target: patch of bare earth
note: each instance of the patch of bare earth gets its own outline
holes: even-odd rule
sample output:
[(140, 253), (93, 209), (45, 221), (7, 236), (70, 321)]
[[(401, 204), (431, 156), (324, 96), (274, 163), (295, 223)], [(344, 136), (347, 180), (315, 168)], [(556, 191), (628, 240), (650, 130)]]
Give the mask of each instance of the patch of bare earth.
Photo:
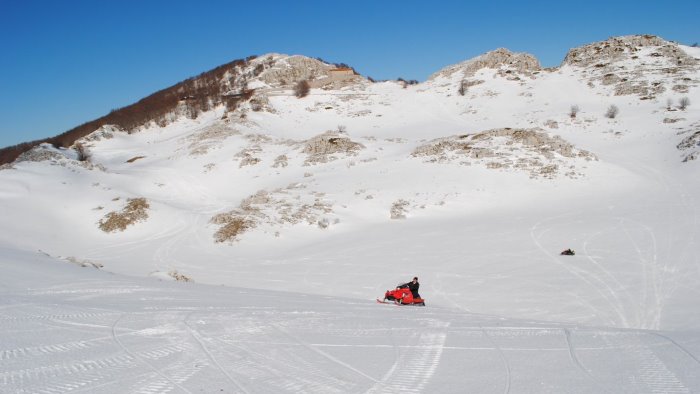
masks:
[(132, 158), (127, 160), (126, 163), (132, 163), (140, 159), (142, 159), (146, 157), (147, 156), (136, 156)]
[(117, 212), (113, 211), (105, 215), (103, 219), (99, 221), (99, 228), (103, 231), (109, 233), (119, 231), (123, 231), (129, 226), (141, 221), (145, 221), (148, 217), (148, 210), (150, 206), (148, 202), (145, 198), (133, 198), (127, 200), (127, 204), (121, 211)]

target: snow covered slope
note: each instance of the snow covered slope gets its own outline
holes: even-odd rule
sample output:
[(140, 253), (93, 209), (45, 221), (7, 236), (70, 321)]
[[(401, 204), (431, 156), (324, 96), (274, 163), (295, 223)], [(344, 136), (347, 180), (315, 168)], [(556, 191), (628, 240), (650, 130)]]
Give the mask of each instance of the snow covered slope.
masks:
[(4, 393), (187, 393), (210, 392), (274, 393), (284, 392), (341, 393), (471, 392), (630, 393), (654, 392), (687, 393), (700, 391), (700, 363), (695, 355), (700, 351), (698, 332), (664, 332), (616, 329), (510, 319), (467, 313), (439, 306), (413, 307), (375, 304), (353, 298), (315, 297), (283, 292), (154, 281), (113, 275), (97, 270), (63, 264), (44, 257), (4, 249), (2, 254), (3, 276), (0, 282), (0, 329), (4, 335), (0, 352), (0, 390)]
[[(698, 153), (700, 149), (699, 50), (648, 36), (629, 36), (573, 49), (559, 69), (542, 69), (532, 56), (500, 49), (437, 72), (424, 83), (370, 82), (312, 58), (272, 54), (252, 59), (223, 81), (228, 94), (249, 96), (235, 107), (217, 106), (193, 118), (182, 109), (129, 133), (106, 125), (81, 141), (92, 157), (80, 162), (76, 150), (40, 146), (0, 171), (1, 258), (15, 268), (16, 257), (40, 252), (59, 260), (89, 267), (69, 271), (96, 287), (143, 286), (176, 301), (152, 304), (165, 309), (185, 307), (191, 291), (199, 309), (208, 304), (230, 309), (209, 319), (228, 319), (243, 307), (250, 308), (251, 327), (266, 324), (267, 305), (250, 296), (238, 297), (240, 290), (114, 277), (112, 285), (91, 267), (118, 274), (252, 289), (250, 295), (284, 290), (298, 295), (275, 294), (273, 312), (326, 310), (304, 299), (333, 296), (330, 314), (358, 329), (347, 333), (327, 325), (329, 342), (316, 342), (308, 327), (287, 334), (275, 330), (280, 341), (303, 337), (295, 343), (320, 361), (330, 355), (351, 383), (324, 380), (326, 386), (289, 386), (281, 391), (383, 391), (390, 377), (404, 372), (395, 346), (380, 373), (358, 367), (359, 356), (350, 355), (351, 362), (312, 345), (347, 346), (362, 333), (377, 333), (368, 340), (385, 344), (398, 334), (387, 328), (405, 324), (431, 328), (409, 336), (408, 349), (425, 341), (431, 350), (456, 335), (456, 347), (468, 347), (472, 336), (486, 352), (523, 347), (530, 341), (518, 336), (512, 348), (493, 337), (509, 332), (530, 336), (528, 321), (539, 321), (545, 343), (536, 352), (500, 351), (493, 368), (481, 369), (514, 390), (562, 392), (559, 379), (540, 391), (530, 382), (506, 379), (530, 365), (520, 361), (526, 352), (546, 356), (550, 349), (570, 362), (583, 387), (570, 392), (594, 392), (601, 385), (613, 392), (654, 392), (653, 384), (641, 389), (646, 366), (664, 367), (680, 386), (666, 390), (697, 391), (697, 349), (658, 338), (658, 330), (673, 331), (672, 338), (696, 340), (700, 322), (696, 299), (700, 294)], [(221, 324), (211, 331), (198, 330), (195, 319), (175, 313), (176, 325), (162, 337), (178, 332), (218, 374), (225, 387), (254, 392), (249, 383), (233, 375), (236, 353), (219, 367), (206, 349), (227, 331)], [(406, 315), (371, 304), (375, 297), (417, 274), (429, 307)], [(445, 382), (464, 379), (443, 351), (418, 355), (432, 373), (411, 381), (427, 392), (450, 391)], [(158, 322), (117, 320), (120, 313), (140, 311), (137, 297), (100, 293), (92, 307), (124, 299), (124, 309), (110, 309), (109, 322), (77, 322), (108, 326), (115, 336)], [(630, 361), (606, 375), (605, 362), (615, 363), (617, 350), (583, 362), (572, 349), (579, 341), (592, 349), (624, 348)], [(192, 391), (179, 377), (152, 363), (150, 382)], [(497, 316), (519, 330), (491, 332), (473, 328), (497, 324), (482, 315)], [(293, 94), (296, 82), (309, 80), (310, 94), (300, 99)], [(288, 359), (263, 376), (290, 374)], [(456, 352), (450, 356), (467, 363), (481, 357)], [(9, 295), (19, 291), (11, 279), (3, 281)], [(588, 342), (613, 337), (611, 346)], [(37, 259), (21, 257), (29, 271)], [(576, 256), (559, 256), (565, 248), (575, 249)], [(122, 348), (133, 362), (146, 360)], [(84, 308), (67, 299), (65, 308)], [(466, 334), (448, 327), (472, 327)], [(8, 351), (25, 345), (3, 345)], [(275, 384), (261, 391), (281, 390)]]

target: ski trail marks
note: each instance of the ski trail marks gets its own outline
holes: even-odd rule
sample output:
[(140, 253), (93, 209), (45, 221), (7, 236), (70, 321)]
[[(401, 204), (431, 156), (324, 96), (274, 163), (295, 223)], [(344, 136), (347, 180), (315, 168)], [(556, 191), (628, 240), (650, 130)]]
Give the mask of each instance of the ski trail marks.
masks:
[(397, 393), (422, 392), (439, 365), (447, 334), (449, 323), (441, 322), (432, 322), (431, 327), (425, 329), (419, 333), (414, 333), (415, 345), (401, 348), (402, 351), (390, 369), (367, 393)]
[(511, 379), (511, 368), (507, 358), (504, 352), (501, 348), (492, 337), (491, 337), (486, 329), (481, 329), (484, 335), (490, 342), (498, 352), (500, 356), (504, 366), (505, 372), (505, 384), (503, 393), (506, 394), (510, 393)]
[(282, 327), (278, 324), (273, 324), (272, 326), (281, 333), (285, 336), (291, 339), (305, 348), (321, 356), (326, 359), (351, 371), (373, 382), (377, 382), (377, 380), (354, 367), (334, 357), (312, 345), (298, 338)]
[(669, 370), (662, 360), (658, 357), (646, 346), (640, 344), (635, 350), (634, 354), (638, 360), (639, 366), (639, 379), (654, 393), (691, 393), (688, 389), (678, 378), (674, 373)]
[(222, 366), (216, 359), (211, 352), (204, 343), (200, 333), (191, 326), (188, 321), (189, 316), (191, 316), (191, 314), (187, 315), (183, 321), (188, 330), (190, 334), (196, 341), (201, 349), (206, 355), (207, 357), (220, 372), (235, 386), (240, 390), (245, 393), (249, 393), (249, 391), (238, 381), (231, 376)]
[[(615, 291), (599, 275), (562, 263), (558, 258), (542, 245), (540, 239), (547, 230), (542, 231), (538, 236), (537, 232), (540, 226), (547, 221), (559, 218), (553, 217), (537, 222), (531, 229), (531, 238), (536, 246), (555, 264), (561, 267), (580, 280), (589, 286), (605, 300), (606, 300), (616, 315), (623, 327), (628, 327), (629, 325), (620, 300)], [(598, 308), (588, 302), (585, 303), (595, 312), (600, 312)], [(562, 218), (568, 215), (561, 215)], [(613, 321), (609, 322), (614, 325)]]
[(116, 327), (119, 322), (124, 316), (124, 314), (121, 314), (118, 319), (113, 322), (111, 329), (111, 335), (114, 340), (123, 351), (149, 368), (158, 375), (174, 386), (178, 388), (182, 391), (186, 393), (192, 393), (186, 389), (176, 382), (167, 376), (160, 370), (152, 364), (142, 357), (132, 352), (120, 341), (116, 332)]

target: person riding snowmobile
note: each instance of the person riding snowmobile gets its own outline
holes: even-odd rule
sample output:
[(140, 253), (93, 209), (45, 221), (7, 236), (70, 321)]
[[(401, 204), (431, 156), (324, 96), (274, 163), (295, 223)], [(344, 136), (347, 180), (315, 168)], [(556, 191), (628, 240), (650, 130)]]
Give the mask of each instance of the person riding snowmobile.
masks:
[(418, 292), (419, 287), (420, 285), (417, 277), (414, 277), (411, 282), (406, 283), (407, 288), (408, 287), (412, 294), (414, 298), (421, 298)]

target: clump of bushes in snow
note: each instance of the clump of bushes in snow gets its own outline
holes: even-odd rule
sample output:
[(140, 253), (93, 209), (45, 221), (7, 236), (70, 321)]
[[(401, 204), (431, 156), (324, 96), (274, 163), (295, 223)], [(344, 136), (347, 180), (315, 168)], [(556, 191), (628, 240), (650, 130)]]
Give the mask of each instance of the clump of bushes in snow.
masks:
[(580, 110), (578, 105), (572, 105), (570, 108), (569, 115), (571, 119), (575, 119), (579, 111)]
[(109, 212), (103, 219), (99, 221), (99, 228), (103, 231), (109, 233), (119, 231), (124, 231), (129, 226), (141, 221), (145, 221), (148, 217), (148, 213), (147, 210), (151, 207), (145, 198), (133, 198), (127, 200), (126, 206), (119, 212)]
[(309, 94), (310, 90), (310, 85), (308, 81), (306, 80), (301, 80), (295, 85), (294, 89), (294, 93), (297, 98), (301, 98), (305, 97)]
[(607, 110), (605, 114), (605, 117), (612, 119), (616, 118), (616, 117), (619, 113), (619, 108), (615, 105), (610, 105)]
[(83, 162), (89, 161), (91, 157), (91, 154), (85, 145), (81, 143), (77, 143), (73, 146), (77, 154), (77, 160)]
[(214, 224), (222, 225), (222, 227), (214, 233), (215, 242), (219, 243), (223, 242), (236, 240), (239, 235), (251, 228), (255, 227), (255, 222), (251, 220), (236, 215), (231, 213), (223, 213), (213, 217), (211, 221)]

